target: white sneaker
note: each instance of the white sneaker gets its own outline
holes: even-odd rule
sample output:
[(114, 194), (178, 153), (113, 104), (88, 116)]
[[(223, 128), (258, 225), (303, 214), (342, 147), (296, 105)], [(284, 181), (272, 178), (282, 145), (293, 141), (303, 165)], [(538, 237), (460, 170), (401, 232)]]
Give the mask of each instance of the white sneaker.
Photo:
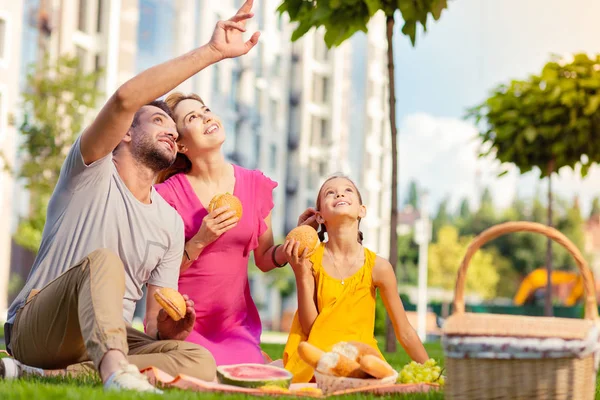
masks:
[(135, 365), (125, 363), (121, 363), (121, 368), (113, 373), (104, 384), (104, 390), (131, 390), (143, 392), (163, 393), (163, 392), (150, 384), (146, 376), (140, 373), (138, 369)]
[(0, 378), (5, 379), (17, 379), (23, 376), (33, 375), (40, 376), (45, 376), (43, 369), (31, 367), (23, 364), (11, 357), (7, 357), (0, 359)]

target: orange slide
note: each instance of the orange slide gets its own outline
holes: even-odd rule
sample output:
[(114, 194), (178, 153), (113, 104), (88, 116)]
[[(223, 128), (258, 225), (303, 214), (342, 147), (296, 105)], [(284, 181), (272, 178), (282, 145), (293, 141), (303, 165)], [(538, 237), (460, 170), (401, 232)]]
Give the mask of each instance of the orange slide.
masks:
[[(581, 276), (577, 272), (557, 271), (552, 271), (551, 278), (553, 288), (562, 288), (567, 291), (562, 296), (559, 294), (565, 306), (574, 306), (582, 296), (584, 292)], [(547, 281), (547, 272), (545, 268), (538, 268), (526, 276), (521, 283), (517, 292), (513, 300), (514, 304), (518, 306), (523, 305), (527, 300), (535, 291), (546, 287)]]

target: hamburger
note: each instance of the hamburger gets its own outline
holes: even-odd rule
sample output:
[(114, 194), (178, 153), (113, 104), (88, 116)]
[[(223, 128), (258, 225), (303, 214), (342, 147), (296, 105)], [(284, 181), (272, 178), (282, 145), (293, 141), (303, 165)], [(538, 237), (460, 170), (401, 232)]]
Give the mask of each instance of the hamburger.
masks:
[(318, 235), (316, 231), (312, 226), (308, 225), (302, 225), (297, 227), (290, 231), (286, 237), (286, 241), (293, 240), (299, 242), (298, 254), (301, 255), (306, 248), (307, 250), (307, 254), (309, 254), (314, 250), (317, 245), (319, 241)]
[(174, 321), (178, 321), (186, 316), (186, 302), (182, 295), (177, 291), (173, 289), (164, 287), (158, 290), (154, 293), (154, 297), (159, 304), (167, 313)]
[(237, 216), (238, 220), (241, 220), (242, 214), (242, 204), (240, 200), (235, 195), (228, 193), (215, 195), (211, 200), (208, 207), (208, 213), (213, 212), (214, 210), (228, 205), (231, 210), (235, 211)]

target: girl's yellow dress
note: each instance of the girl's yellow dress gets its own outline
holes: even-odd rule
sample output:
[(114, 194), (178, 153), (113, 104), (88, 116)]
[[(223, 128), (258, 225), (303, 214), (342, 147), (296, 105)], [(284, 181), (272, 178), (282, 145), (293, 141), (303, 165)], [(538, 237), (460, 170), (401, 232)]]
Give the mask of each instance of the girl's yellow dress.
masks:
[(322, 263), (325, 250), (325, 246), (322, 242), (310, 259), (313, 264), (318, 315), (308, 337), (303, 333), (296, 311), (283, 356), (284, 367), (294, 375), (293, 383), (302, 383), (309, 382), (313, 377), (313, 369), (299, 357), (297, 350), (301, 341), (307, 341), (324, 351), (330, 351), (335, 344), (342, 341), (357, 341), (371, 345), (379, 351), (374, 333), (376, 298), (376, 291), (372, 281), (372, 272), (376, 258), (376, 254), (365, 248), (365, 263), (355, 274), (341, 281), (332, 277), (325, 272)]

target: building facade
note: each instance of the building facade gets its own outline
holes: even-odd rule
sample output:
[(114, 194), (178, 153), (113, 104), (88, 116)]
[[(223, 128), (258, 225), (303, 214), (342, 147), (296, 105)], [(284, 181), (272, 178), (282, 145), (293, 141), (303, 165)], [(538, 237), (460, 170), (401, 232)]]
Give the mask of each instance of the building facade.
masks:
[(12, 218), (12, 196), (15, 185), (13, 176), (5, 170), (5, 166), (11, 168), (15, 164), (18, 126), (15, 118), (19, 108), (19, 84), (23, 5), (22, 1), (0, 2), (0, 220), (4, 222), (4, 226), (0, 230), (0, 295), (0, 319), (5, 315), (7, 307), (7, 295), (10, 279), (11, 227), (9, 222)]

